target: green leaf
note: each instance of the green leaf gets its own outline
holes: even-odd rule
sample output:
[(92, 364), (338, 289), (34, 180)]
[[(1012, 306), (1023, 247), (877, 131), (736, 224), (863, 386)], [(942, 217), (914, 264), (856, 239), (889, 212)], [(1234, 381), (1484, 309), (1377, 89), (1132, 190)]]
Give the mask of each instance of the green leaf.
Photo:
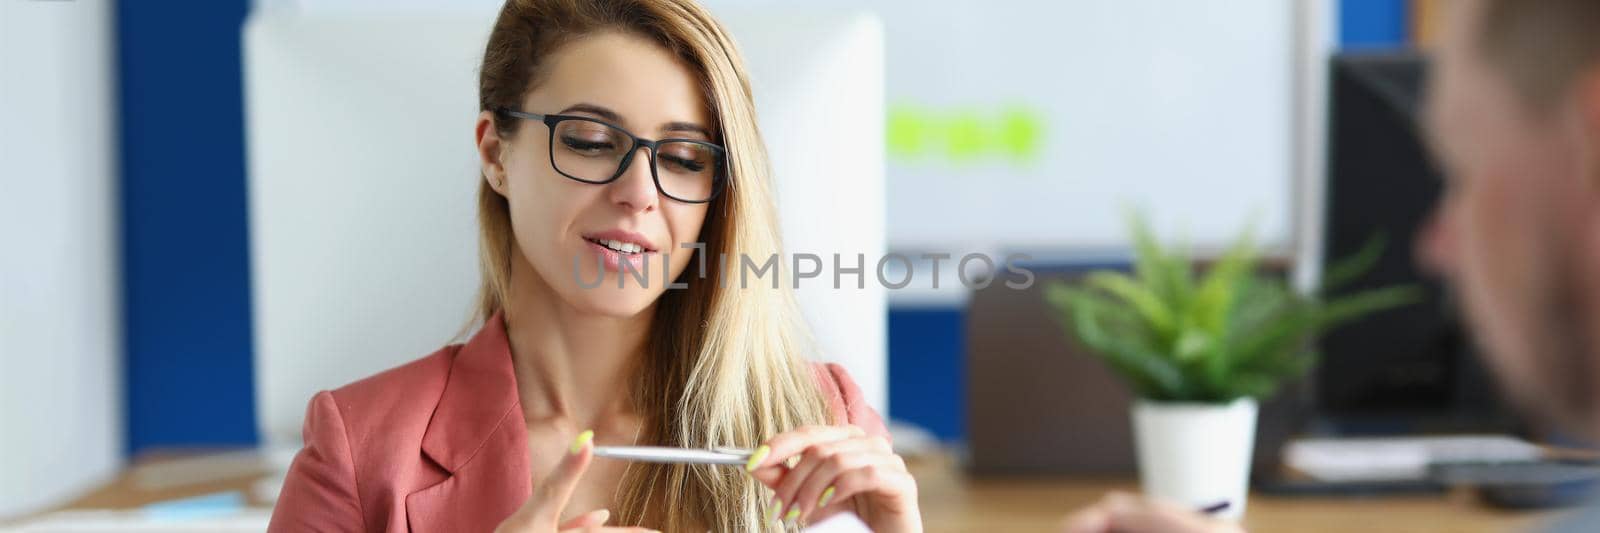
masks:
[(1382, 310), (1418, 302), (1423, 294), (1417, 286), (1405, 285), (1369, 290), (1338, 298), (1324, 303), (1317, 321), (1318, 329), (1324, 329)]
[(1047, 302), (1059, 311), (1070, 313), (1073, 305), (1071, 300), (1074, 290), (1069, 283), (1059, 280), (1051, 280), (1045, 283), (1044, 295)]
[(1323, 279), (1320, 285), (1320, 291), (1325, 293), (1334, 290), (1347, 284), (1365, 273), (1377, 263), (1387, 245), (1387, 238), (1385, 234), (1377, 233), (1370, 238), (1356, 254), (1339, 260), (1328, 267), (1323, 275)]
[(1133, 306), (1154, 329), (1164, 337), (1170, 337), (1174, 327), (1173, 310), (1169, 309), (1166, 302), (1148, 287), (1140, 284), (1124, 273), (1112, 271), (1095, 271), (1085, 277), (1085, 283), (1119, 297)]
[(1141, 215), (1133, 211), (1129, 211), (1127, 216), (1131, 227), (1135, 250), (1135, 272), (1143, 283), (1153, 292), (1172, 303), (1182, 304), (1187, 301), (1190, 283), (1190, 265), (1187, 256), (1180, 251), (1176, 257), (1169, 256), (1158, 243)]
[(1239, 286), (1255, 269), (1257, 256), (1253, 244), (1251, 233), (1247, 231), (1206, 274), (1194, 298), (1192, 315), (1204, 328), (1219, 334), (1227, 330), (1227, 320), (1231, 312)]
[(1264, 398), (1270, 396), (1276, 389), (1282, 378), (1278, 375), (1244, 372), (1233, 376), (1233, 386), (1232, 391), (1236, 397), (1243, 397)]
[(1204, 356), (1213, 346), (1213, 338), (1208, 332), (1193, 327), (1185, 328), (1174, 344), (1173, 350), (1174, 358), (1180, 362), (1191, 362)]
[(1248, 337), (1240, 340), (1238, 355), (1241, 364), (1246, 366), (1257, 365), (1267, 359), (1291, 349), (1304, 342), (1309, 333), (1315, 330), (1317, 324), (1316, 315), (1313, 311), (1305, 306), (1291, 304), (1278, 313), (1267, 319)]
[(1137, 317), (1126, 307), (1089, 291), (1053, 286), (1047, 288), (1047, 298), (1067, 311), (1064, 318), (1069, 330), (1075, 332), (1078, 340), (1088, 346), (1127, 380), (1141, 396), (1153, 398), (1176, 398), (1182, 396), (1183, 380), (1178, 369), (1141, 339), (1130, 327), (1138, 323)]

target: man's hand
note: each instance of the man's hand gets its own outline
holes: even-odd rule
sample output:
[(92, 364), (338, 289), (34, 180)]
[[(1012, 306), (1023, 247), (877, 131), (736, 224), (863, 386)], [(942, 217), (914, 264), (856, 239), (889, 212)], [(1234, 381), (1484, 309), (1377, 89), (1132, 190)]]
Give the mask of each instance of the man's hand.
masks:
[(1074, 513), (1063, 522), (1061, 533), (1244, 533), (1243, 529), (1236, 524), (1211, 518), (1194, 511), (1164, 502), (1153, 501), (1124, 493), (1111, 493), (1095, 504)]

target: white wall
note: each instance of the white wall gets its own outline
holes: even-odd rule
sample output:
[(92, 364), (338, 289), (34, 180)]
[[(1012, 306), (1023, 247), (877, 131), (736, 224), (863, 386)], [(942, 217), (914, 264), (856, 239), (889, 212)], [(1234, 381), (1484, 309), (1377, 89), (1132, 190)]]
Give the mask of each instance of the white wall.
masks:
[(60, 501), (109, 476), (121, 462), (120, 355), (113, 162), (111, 5), (105, 0), (77, 0), (68, 2), (0, 1), (0, 518), (28, 512)]

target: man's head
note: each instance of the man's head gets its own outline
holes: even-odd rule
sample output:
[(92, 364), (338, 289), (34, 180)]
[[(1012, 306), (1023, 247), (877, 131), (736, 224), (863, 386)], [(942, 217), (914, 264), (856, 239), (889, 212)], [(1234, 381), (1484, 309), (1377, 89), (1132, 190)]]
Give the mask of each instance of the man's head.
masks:
[(1426, 130), (1449, 184), (1445, 196), (1419, 242), (1422, 259), (1445, 274), (1462, 297), (1472, 326), (1507, 390), (1518, 403), (1573, 430), (1600, 436), (1600, 293), (1600, 0), (1463, 0), (1452, 4), (1430, 75)]

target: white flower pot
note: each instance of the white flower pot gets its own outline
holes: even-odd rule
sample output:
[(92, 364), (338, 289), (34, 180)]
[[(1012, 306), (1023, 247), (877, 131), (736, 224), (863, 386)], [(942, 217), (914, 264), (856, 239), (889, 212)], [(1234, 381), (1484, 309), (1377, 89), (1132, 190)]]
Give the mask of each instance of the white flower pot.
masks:
[(1142, 489), (1147, 496), (1199, 509), (1225, 500), (1230, 504), (1228, 508), (1213, 516), (1237, 520), (1245, 511), (1257, 414), (1257, 402), (1249, 397), (1224, 404), (1154, 402), (1141, 399), (1135, 401), (1131, 409)]

